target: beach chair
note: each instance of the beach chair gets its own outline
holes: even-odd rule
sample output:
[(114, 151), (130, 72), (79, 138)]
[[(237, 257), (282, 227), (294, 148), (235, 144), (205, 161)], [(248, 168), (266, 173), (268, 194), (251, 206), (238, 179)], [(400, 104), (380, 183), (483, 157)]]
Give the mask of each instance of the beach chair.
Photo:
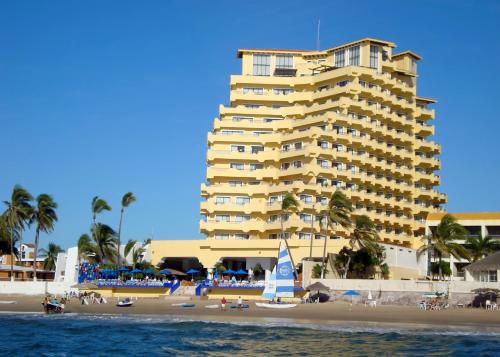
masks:
[(490, 310), (491, 309), (492, 311), (493, 305), (492, 303), (491, 300), (486, 300), (485, 304), (486, 310)]

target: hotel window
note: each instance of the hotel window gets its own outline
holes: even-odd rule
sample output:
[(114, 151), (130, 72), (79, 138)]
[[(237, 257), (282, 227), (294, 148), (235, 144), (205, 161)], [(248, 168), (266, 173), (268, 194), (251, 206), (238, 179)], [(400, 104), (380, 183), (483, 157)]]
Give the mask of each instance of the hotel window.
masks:
[(250, 201), (250, 197), (244, 196), (239, 196), (241, 197), (236, 197), (236, 204), (239, 205), (244, 205), (249, 203)]
[(258, 95), (262, 95), (263, 93), (263, 88), (243, 88), (243, 92), (244, 94), (251, 93)]
[(323, 196), (317, 196), (316, 198), (316, 202), (322, 205), (324, 205), (328, 204), (328, 198)]
[(229, 238), (229, 234), (225, 233), (216, 233), (214, 236), (215, 239), (220, 240), (228, 240)]
[(317, 159), (317, 165), (318, 165), (323, 168), (327, 168), (329, 167), (328, 162), (327, 160), (319, 159)]
[(290, 94), (294, 92), (294, 90), (290, 88), (273, 88), (273, 93), (277, 95), (286, 95)]
[(241, 181), (229, 181), (229, 185), (232, 187), (241, 187), (243, 186), (243, 182)]
[(308, 204), (312, 203), (312, 196), (308, 195), (301, 194), (300, 196), (300, 200), (305, 203)]
[(251, 164), (249, 165), (250, 171), (253, 171), (258, 170), (263, 168), (263, 165), (261, 164)]
[(230, 168), (240, 170), (244, 170), (244, 164), (238, 163), (230, 163)]
[(236, 214), (234, 222), (235, 221), (236, 223), (240, 223), (251, 220), (249, 215), (237, 215)]
[(379, 47), (374, 45), (370, 45), (370, 67), (373, 68), (378, 69), (378, 63), (379, 51)]
[(328, 142), (326, 141), (318, 141), (318, 146), (322, 148), (323, 149), (328, 149)]
[(230, 216), (228, 215), (215, 215), (215, 221), (218, 222), (229, 222)]
[(497, 282), (497, 272), (496, 270), (492, 270), (488, 272), (488, 281), (491, 282)]
[(247, 240), (249, 239), (249, 235), (247, 234), (235, 234), (235, 239), (238, 240)]
[(359, 66), (360, 58), (360, 47), (359, 45), (357, 46), (353, 46), (349, 48), (349, 65)]
[(294, 161), (293, 164), (294, 167), (297, 168), (301, 168), (302, 166), (302, 161)]
[(311, 233), (304, 233), (300, 232), (299, 235), (299, 239), (304, 240), (310, 240), (311, 238)]
[(270, 76), (271, 71), (270, 70), (271, 55), (254, 54), (253, 57), (253, 75), (260, 76)]
[(303, 222), (310, 223), (312, 222), (312, 215), (308, 214), (305, 214), (301, 213), (300, 216), (300, 218)]
[(276, 55), (276, 68), (292, 69), (293, 67), (293, 56), (291, 55)]
[(237, 145), (231, 145), (231, 151), (234, 152), (238, 152), (242, 153), (245, 152), (245, 146)]
[(410, 66), (410, 72), (412, 73), (416, 73), (417, 71), (417, 64), (415, 59), (411, 59)]
[(335, 67), (341, 67), (345, 66), (345, 49), (340, 49), (342, 50), (337, 50), (335, 53)]
[(282, 163), (281, 168), (282, 170), (286, 170), (289, 169), (290, 165), (290, 163), (286, 162), (287, 163)]
[(264, 147), (262, 146), (251, 146), (251, 152), (252, 154), (256, 154), (262, 151), (264, 151)]
[(303, 148), (303, 143), (301, 142), (298, 142), (294, 143), (294, 148), (295, 150), (299, 150)]
[(225, 204), (230, 202), (230, 197), (217, 196), (216, 199), (215, 203), (218, 204)]

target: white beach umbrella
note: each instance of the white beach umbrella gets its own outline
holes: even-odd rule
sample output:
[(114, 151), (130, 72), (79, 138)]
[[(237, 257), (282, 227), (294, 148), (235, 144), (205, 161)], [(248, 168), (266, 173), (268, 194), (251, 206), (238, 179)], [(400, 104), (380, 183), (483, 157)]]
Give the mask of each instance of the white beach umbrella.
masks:
[(373, 299), (372, 296), (371, 290), (369, 290), (368, 294), (368, 298), (366, 299), (371, 300)]

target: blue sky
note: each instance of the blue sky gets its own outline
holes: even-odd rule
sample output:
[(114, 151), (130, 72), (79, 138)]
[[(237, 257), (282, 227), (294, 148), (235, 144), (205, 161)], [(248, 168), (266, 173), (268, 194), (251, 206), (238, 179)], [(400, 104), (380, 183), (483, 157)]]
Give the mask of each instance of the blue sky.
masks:
[[(373, 37), (394, 41), (400, 50), (410, 49), (420, 54), (418, 94), (437, 98), (436, 139), (443, 147), (440, 190), (449, 195), (448, 211), (499, 211), (499, 131), (500, 46), (498, 25), (500, 3), (492, 1), (358, 1), (354, 3), (342, 1), (293, 1), (279, 2), (255, 1), (240, 3), (233, 1), (67, 1), (0, 1), (0, 200), (8, 200), (13, 184), (21, 184), (35, 195), (44, 192), (52, 194), (59, 203), (59, 222), (50, 237), (42, 236), (42, 246), (51, 239), (66, 248), (75, 244), (80, 234), (87, 231), (91, 223), (90, 202), (93, 195), (100, 195), (112, 205), (114, 210), (101, 216), (101, 220), (116, 227), (118, 223), (120, 198), (127, 190), (136, 193), (137, 201), (126, 213), (123, 238), (143, 239), (152, 235), (160, 239), (198, 238), (200, 183), (204, 181), (206, 137), (219, 106), (229, 101), (229, 74), (239, 72), (238, 47), (315, 48), (317, 20), (321, 18), (321, 48), (365, 37)], [(33, 233), (28, 231), (25, 240), (33, 241)]]

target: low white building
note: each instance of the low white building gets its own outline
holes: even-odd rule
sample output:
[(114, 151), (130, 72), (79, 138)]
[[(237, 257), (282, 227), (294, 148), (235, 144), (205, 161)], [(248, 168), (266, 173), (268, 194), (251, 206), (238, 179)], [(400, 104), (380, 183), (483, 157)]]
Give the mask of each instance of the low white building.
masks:
[(486, 282), (495, 283), (499, 281), (498, 279), (500, 276), (500, 251), (488, 256), (476, 262), (469, 265), (465, 268), (465, 280), (467, 281)]

